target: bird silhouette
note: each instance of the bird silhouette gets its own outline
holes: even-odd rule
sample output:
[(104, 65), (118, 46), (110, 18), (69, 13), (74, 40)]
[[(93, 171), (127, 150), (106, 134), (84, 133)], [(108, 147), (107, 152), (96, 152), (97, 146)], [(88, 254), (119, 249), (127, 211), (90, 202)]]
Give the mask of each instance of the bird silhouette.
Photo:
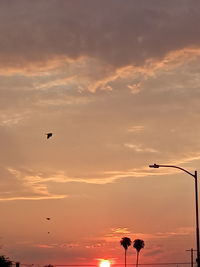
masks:
[(47, 134), (47, 138), (48, 140), (51, 136), (52, 138), (53, 133), (47, 133), (46, 136)]
[(47, 217), (46, 220), (50, 220), (52, 218)]

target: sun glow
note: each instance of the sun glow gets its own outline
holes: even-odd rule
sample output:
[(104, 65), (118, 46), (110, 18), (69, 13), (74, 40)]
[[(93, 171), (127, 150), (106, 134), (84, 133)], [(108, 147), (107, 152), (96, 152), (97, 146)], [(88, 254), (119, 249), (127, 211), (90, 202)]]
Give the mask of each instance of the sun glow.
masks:
[(101, 260), (99, 267), (110, 267), (110, 261), (108, 260)]

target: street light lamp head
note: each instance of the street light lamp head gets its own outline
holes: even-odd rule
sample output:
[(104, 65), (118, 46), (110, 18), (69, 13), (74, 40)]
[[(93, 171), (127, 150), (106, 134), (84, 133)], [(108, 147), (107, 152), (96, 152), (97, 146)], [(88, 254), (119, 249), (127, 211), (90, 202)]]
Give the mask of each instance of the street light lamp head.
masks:
[(151, 165), (148, 166), (151, 168), (159, 168), (159, 165), (155, 164)]

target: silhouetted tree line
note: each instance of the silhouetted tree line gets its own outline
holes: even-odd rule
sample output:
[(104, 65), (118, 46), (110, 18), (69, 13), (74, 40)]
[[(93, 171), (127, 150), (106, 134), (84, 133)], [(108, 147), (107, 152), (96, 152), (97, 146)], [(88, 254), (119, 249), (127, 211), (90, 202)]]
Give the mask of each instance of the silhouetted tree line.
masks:
[(2, 255), (1, 257), (0, 255), (0, 266), (3, 267), (12, 267), (12, 260), (11, 262), (9, 258)]
[[(18, 262), (16, 262), (13, 266), (13, 263), (9, 258), (4, 256), (3, 254), (1, 257), (0, 255), (0, 267), (12, 267), (17, 266), (15, 267), (20, 267), (20, 263)], [(49, 264), (50, 265), (46, 265), (43, 267), (54, 267), (53, 265)]]
[[(145, 247), (144, 246), (145, 244), (143, 240), (139, 239), (135, 239), (133, 242), (133, 248), (135, 248), (137, 252), (136, 263), (136, 267), (138, 267), (139, 255), (140, 250)], [(124, 237), (120, 240), (120, 244), (124, 247), (125, 251), (125, 267), (126, 267), (126, 255), (128, 247), (131, 246), (132, 241), (131, 240), (129, 237)]]

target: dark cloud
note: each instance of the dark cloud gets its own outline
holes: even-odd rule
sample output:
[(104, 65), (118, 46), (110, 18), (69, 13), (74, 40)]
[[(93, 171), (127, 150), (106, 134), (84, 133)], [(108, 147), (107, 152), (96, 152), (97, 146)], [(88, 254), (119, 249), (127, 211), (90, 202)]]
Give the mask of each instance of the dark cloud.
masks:
[(193, 45), (199, 45), (199, 31), (198, 27), (200, 20), (200, 14), (199, 3), (195, 1), (179, 0), (168, 3), (161, 1), (137, 1), (127, 0), (124, 4), (123, 0), (97, 1), (86, 0), (68, 1), (43, 0), (39, 1), (27, 1), (21, 0), (16, 3), (3, 1), (0, 2), (0, 57), (2, 65), (19, 67), (25, 64), (30, 64), (36, 62), (44, 62), (60, 56), (65, 56), (71, 58), (76, 58), (83, 55), (99, 58), (104, 61), (112, 65), (140, 64), (144, 63), (146, 59), (160, 57), (169, 51)]

